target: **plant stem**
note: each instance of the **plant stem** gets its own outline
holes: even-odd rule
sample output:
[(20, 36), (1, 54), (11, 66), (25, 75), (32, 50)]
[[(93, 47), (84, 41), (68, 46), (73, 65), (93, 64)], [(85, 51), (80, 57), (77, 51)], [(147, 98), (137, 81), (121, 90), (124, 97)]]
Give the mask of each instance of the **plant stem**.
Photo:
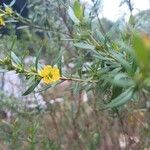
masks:
[(72, 78), (62, 77), (59, 79), (63, 80), (67, 80), (81, 82), (88, 82), (95, 83), (99, 81), (97, 80), (87, 80), (75, 78)]

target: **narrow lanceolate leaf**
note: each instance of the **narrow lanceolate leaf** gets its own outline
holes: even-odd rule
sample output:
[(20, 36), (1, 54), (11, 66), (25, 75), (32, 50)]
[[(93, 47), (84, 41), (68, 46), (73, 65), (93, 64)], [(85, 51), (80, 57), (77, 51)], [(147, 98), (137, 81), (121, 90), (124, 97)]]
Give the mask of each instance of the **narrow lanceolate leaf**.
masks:
[(133, 84), (135, 84), (133, 80), (128, 77), (127, 74), (123, 73), (120, 73), (116, 74), (113, 80), (109, 82), (113, 82), (111, 83), (119, 87), (130, 87), (135, 85)]
[(125, 68), (128, 73), (131, 73), (132, 71), (132, 67), (129, 62), (125, 59), (126, 58), (120, 55), (121, 54), (114, 52), (110, 52), (112, 53), (114, 58), (119, 62), (120, 62), (123, 67)]
[(22, 62), (21, 61), (16, 55), (14, 52), (11, 52), (11, 55), (12, 63), (14, 63), (19, 66), (22, 66)]
[(78, 25), (80, 23), (79, 19), (75, 16), (74, 11), (69, 5), (69, 7), (68, 12), (69, 16), (72, 20), (74, 23)]
[(33, 91), (37, 86), (40, 82), (40, 79), (37, 80), (24, 92), (22, 96), (25, 96), (31, 93), (32, 91), (33, 93)]
[(38, 90), (37, 93), (40, 93), (49, 89), (49, 88), (53, 88), (59, 84), (65, 81), (59, 81), (53, 84), (50, 84), (46, 86), (41, 89)]
[(105, 108), (113, 108), (118, 107), (122, 105), (127, 103), (127, 102), (131, 100), (134, 92), (134, 89), (132, 88), (127, 89), (124, 93), (123, 93), (119, 95), (119, 96), (112, 100), (111, 101), (111, 102), (107, 104)]
[(75, 43), (74, 46), (80, 48), (84, 49), (93, 50), (95, 49), (95, 46), (88, 44), (80, 42), (79, 43)]
[(80, 20), (84, 19), (83, 18), (83, 8), (79, 1), (76, 0), (74, 3), (73, 9), (74, 11), (75, 16)]

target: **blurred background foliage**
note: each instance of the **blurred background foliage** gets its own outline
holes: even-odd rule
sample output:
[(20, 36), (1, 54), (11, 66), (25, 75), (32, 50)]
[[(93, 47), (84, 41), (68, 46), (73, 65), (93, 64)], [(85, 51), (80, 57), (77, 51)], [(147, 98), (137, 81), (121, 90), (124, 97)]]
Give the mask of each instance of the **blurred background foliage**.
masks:
[[(1, 73), (1, 91), (0, 95), (1, 99), (0, 104), (1, 108), (0, 137), (1, 149), (27, 149), (36, 150), (79, 149), (83, 150), (87, 149), (92, 150), (103, 149), (101, 150), (112, 149), (131, 149), (148, 150), (150, 147), (150, 136), (149, 119), (150, 103), (149, 98), (150, 92), (149, 88), (150, 84), (149, 72), (150, 66), (150, 15), (149, 10), (142, 11), (135, 15), (131, 14), (134, 8), (130, 0), (120, 1), (121, 5), (128, 5), (130, 17), (128, 21), (119, 18), (116, 22), (111, 21), (106, 18), (98, 18), (103, 6), (101, 0), (93, 0), (93, 5), (90, 9), (86, 11), (86, 5), (77, 0), (73, 1), (65, 0), (28, 0), (28, 4), (29, 14), (28, 18), (16, 17), (8, 18), (6, 26), (9, 30), (9, 35), (1, 35), (0, 46), (0, 57), (3, 58), (8, 55), (12, 51), (25, 63), (26, 58), (32, 57), (29, 67), (33, 68), (35, 58), (41, 49), (40, 61), (45, 64), (57, 65), (60, 68), (62, 76), (68, 77), (69, 81), (65, 81), (57, 85), (49, 85), (45, 87), (43, 84), (37, 88), (46, 104), (46, 108), (41, 108), (39, 104), (34, 108), (28, 107), (22, 96), (17, 97), (4, 91), (5, 80), (5, 73)], [(19, 38), (15, 33), (15, 24), (8, 23), (15, 20), (20, 20), (23, 24), (17, 28), (20, 32)], [(31, 84), (32, 81), (25, 82), (22, 75), (19, 76), (23, 81), (23, 89), (25, 84)], [(22, 94), (24, 90), (20, 87)], [(35, 97), (37, 90), (33, 94)], [(33, 102), (28, 102), (30, 106)], [(60, 98), (63, 102), (59, 102)]]

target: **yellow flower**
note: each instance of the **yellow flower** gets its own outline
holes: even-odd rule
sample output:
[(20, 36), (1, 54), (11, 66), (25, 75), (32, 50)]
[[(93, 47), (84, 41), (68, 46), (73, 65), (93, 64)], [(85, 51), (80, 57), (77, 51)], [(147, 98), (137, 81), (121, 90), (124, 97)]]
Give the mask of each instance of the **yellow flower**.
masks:
[(11, 15), (13, 12), (12, 8), (7, 6), (5, 8), (5, 12), (7, 15)]
[(0, 18), (0, 26), (5, 26), (5, 22), (3, 18), (1, 16)]
[(40, 75), (38, 76), (41, 76), (43, 80), (43, 82), (47, 84), (55, 82), (59, 80), (60, 78), (60, 73), (58, 68), (57, 67), (53, 67), (49, 65), (47, 65), (41, 70), (40, 70), (38, 74)]

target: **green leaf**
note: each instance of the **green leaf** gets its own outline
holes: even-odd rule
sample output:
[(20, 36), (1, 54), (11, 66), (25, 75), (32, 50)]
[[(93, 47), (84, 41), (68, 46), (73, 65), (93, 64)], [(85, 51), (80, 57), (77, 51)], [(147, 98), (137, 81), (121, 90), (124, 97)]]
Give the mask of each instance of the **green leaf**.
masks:
[(113, 61), (113, 59), (106, 57), (105, 58), (106, 54), (105, 53), (99, 52), (95, 50), (95, 46), (85, 43), (79, 42), (77, 43), (75, 43), (74, 46), (82, 49), (89, 50), (94, 53), (93, 56), (94, 57), (99, 58), (97, 59), (104, 60)]
[(15, 36), (12, 41), (11, 48), (10, 46), (10, 50), (11, 52), (14, 46), (15, 46), (16, 38)]
[(109, 83), (110, 84), (114, 86), (125, 88), (130, 87), (135, 85), (135, 82), (133, 80), (126, 76), (122, 76), (121, 73), (117, 73), (119, 74), (115, 75), (115, 77), (112, 75), (105, 75), (104, 74), (103, 79)]
[(142, 38), (138, 35), (134, 35), (133, 40), (133, 49), (134, 49), (137, 61), (140, 67), (143, 71), (148, 70), (150, 67), (150, 52), (146, 47), (144, 43)]
[(11, 56), (12, 62), (13, 63), (17, 64), (18, 66), (22, 66), (22, 62), (21, 61), (16, 55), (14, 52), (11, 52)]
[(83, 43), (78, 42), (80, 43), (75, 43), (74, 46), (80, 48), (85, 49), (94, 50), (95, 48), (95, 46), (89, 44)]
[(37, 76), (33, 75), (29, 77), (26, 83), (27, 86), (32, 84), (35, 80), (36, 77)]
[(114, 78), (113, 83), (118, 86), (123, 87), (130, 87), (134, 85), (134, 81), (127, 76), (127, 74), (123, 73), (118, 73)]
[(36, 88), (39, 83), (40, 83), (41, 79), (39, 80), (40, 79), (37, 80), (24, 92), (22, 96), (25, 96), (29, 94)]
[(89, 150), (97, 150), (99, 145), (101, 141), (101, 134), (98, 132), (97, 132), (93, 134), (90, 141), (89, 146)]
[(80, 20), (84, 19), (83, 18), (83, 8), (79, 1), (77, 0), (74, 2), (74, 4), (73, 8), (75, 16)]
[(134, 16), (132, 15), (130, 15), (129, 20), (129, 24), (133, 26), (136, 24), (136, 21)]
[(38, 90), (37, 93), (38, 93), (48, 90), (49, 88), (53, 88), (59, 84), (65, 81), (57, 81), (56, 83), (47, 85), (47, 86), (41, 88), (43, 89)]
[(124, 92), (117, 97), (111, 100), (111, 102), (107, 104), (105, 108), (113, 108), (118, 107), (124, 104), (125, 104), (132, 99), (132, 98), (134, 91), (133, 87), (131, 88), (129, 88)]
[(132, 69), (132, 65), (130, 65), (130, 64), (125, 58), (125, 57), (116, 52), (112, 51), (111, 53), (112, 53), (114, 58), (119, 62), (120, 62), (122, 66), (126, 69), (127, 72), (131, 74), (133, 72)]
[(69, 16), (75, 24), (79, 25), (80, 21), (79, 20), (75, 15), (73, 9), (69, 6), (68, 12)]

